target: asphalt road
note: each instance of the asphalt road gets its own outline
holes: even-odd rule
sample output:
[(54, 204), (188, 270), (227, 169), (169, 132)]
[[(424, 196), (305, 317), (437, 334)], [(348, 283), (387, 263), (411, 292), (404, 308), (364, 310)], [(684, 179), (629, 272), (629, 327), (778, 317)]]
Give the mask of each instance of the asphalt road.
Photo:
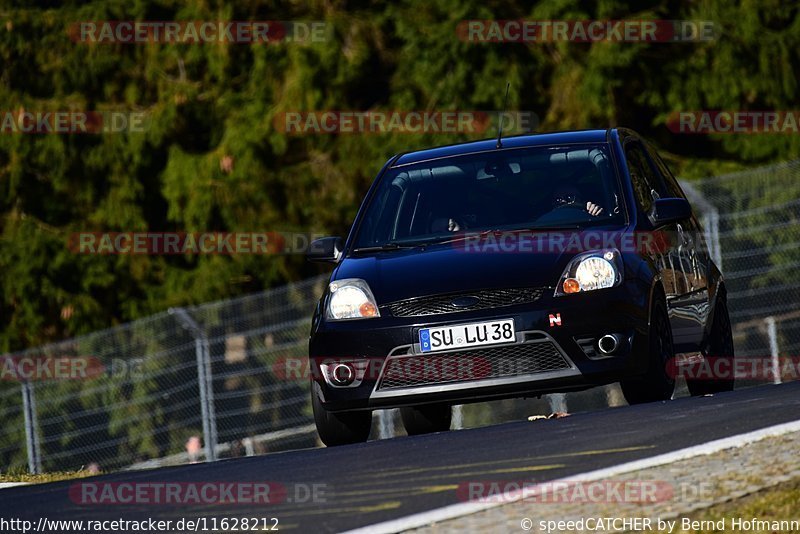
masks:
[[(468, 481), (488, 480), (545, 481), (603, 468), (794, 420), (800, 415), (800, 382), (774, 386), (762, 386), (709, 397), (677, 399), (673, 401), (579, 413), (563, 419), (517, 422), (425, 436), (395, 438), (346, 447), (306, 450), (147, 471), (124, 472), (82, 480), (91, 483), (150, 482), (274, 482), (286, 487), (286, 499), (274, 504), (238, 504), (230, 505), (76, 504), (74, 481), (0, 490), (0, 518), (47, 519), (170, 519), (206, 517), (206, 528), (212, 528), (211, 518), (238, 517), (278, 518), (278, 529), (308, 532), (338, 532), (461, 502), (457, 488)], [(316, 483), (318, 502), (307, 502), (305, 490)]]

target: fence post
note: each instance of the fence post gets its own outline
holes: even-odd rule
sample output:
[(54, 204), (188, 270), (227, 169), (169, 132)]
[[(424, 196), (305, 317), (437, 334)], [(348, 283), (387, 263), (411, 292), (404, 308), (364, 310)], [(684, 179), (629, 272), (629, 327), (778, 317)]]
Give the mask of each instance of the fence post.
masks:
[(770, 316), (765, 319), (770, 348), (771, 358), (771, 364), (773, 375), (773, 384), (779, 384), (783, 381), (780, 373), (779, 350), (777, 336), (776, 322), (774, 316)]
[(23, 400), (23, 406), (28, 462), (28, 469), (31, 474), (38, 474), (42, 472), (41, 457), (41, 449), (38, 431), (38, 422), (34, 391), (33, 386), (28, 380), (21, 382), (21, 389)]
[(711, 239), (712, 259), (720, 271), (723, 269), (719, 232), (719, 211), (715, 208), (712, 207), (710, 214)]
[(715, 206), (705, 199), (704, 195), (696, 189), (694, 185), (687, 181), (681, 180), (681, 185), (689, 200), (703, 213), (702, 218), (706, 243), (708, 247), (708, 251), (711, 258), (719, 269), (722, 270), (722, 260), (719, 231), (720, 219), (719, 211)]
[(705, 237), (708, 247), (708, 251), (711, 258), (719, 269), (722, 270), (722, 259), (719, 232), (719, 212), (715, 207), (708, 205), (702, 217), (702, 221)]
[(198, 383), (200, 398), (201, 414), (207, 461), (216, 461), (217, 432), (210, 355), (210, 345), (206, 334), (197, 322), (182, 308), (170, 308), (169, 313), (175, 315), (185, 328), (191, 332), (195, 339), (195, 347), (197, 363)]

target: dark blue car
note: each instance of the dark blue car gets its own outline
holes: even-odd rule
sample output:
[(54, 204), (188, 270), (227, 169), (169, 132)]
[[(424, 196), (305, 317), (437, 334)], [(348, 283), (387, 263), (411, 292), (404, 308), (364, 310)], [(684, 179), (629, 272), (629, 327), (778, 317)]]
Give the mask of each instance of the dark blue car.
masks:
[[(396, 155), (385, 164), (365, 197), (347, 239), (324, 238), (313, 243), (308, 259), (336, 263), (330, 282), (314, 313), (309, 349), (314, 416), (320, 437), (328, 446), (367, 440), (373, 409), (400, 407), (408, 434), (449, 430), (452, 404), (578, 390), (619, 381), (629, 404), (670, 399), (675, 386), (675, 356), (734, 358), (723, 277), (709, 257), (699, 224), (677, 181), (652, 147), (630, 130), (619, 128), (520, 136), (461, 144)], [(687, 380), (692, 395), (733, 389), (732, 379)]]

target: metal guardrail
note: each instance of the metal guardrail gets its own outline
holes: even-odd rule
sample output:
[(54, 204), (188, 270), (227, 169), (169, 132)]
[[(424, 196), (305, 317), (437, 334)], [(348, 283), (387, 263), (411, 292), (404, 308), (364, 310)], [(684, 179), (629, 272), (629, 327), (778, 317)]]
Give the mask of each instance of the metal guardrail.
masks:
[[(301, 436), (316, 436), (316, 426), (312, 423), (303, 426), (284, 429), (245, 438), (240, 442), (233, 442), (218, 444), (215, 448), (215, 458), (224, 455), (241, 446), (244, 450), (243, 456), (254, 456), (257, 449), (269, 450), (269, 444), (296, 440)], [(198, 454), (192, 454), (186, 451), (164, 457), (151, 459), (131, 465), (126, 469), (133, 470), (147, 469), (206, 461), (211, 461), (205, 448)]]

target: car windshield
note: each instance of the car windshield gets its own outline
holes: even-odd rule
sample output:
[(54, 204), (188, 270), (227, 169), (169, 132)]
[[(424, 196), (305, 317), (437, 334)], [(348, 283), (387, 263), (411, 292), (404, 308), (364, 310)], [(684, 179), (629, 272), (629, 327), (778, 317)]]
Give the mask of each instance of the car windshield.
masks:
[(384, 175), (365, 213), (354, 243), (356, 249), (446, 240), (458, 236), (460, 232), (556, 228), (580, 228), (585, 226), (620, 224), (624, 222), (618, 184), (607, 144), (582, 144), (557, 147), (550, 146), (480, 153), (441, 159), (390, 169)]

